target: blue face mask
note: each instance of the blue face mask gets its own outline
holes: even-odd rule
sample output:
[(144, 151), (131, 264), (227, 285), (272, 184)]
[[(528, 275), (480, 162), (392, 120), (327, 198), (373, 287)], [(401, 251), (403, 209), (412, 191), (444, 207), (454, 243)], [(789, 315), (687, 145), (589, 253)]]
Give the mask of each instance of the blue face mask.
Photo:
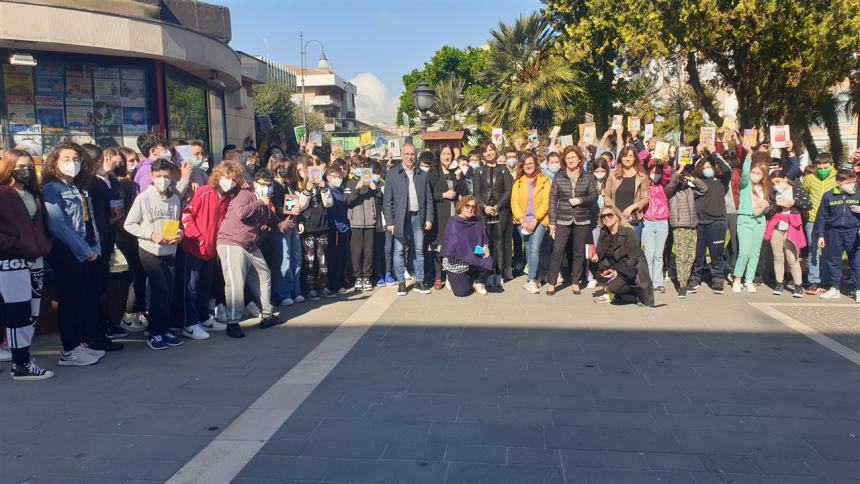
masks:
[(200, 168), (203, 164), (205, 160), (202, 158), (198, 159), (193, 159), (192, 163), (195, 168)]
[(372, 175), (371, 179), (373, 183), (377, 183), (379, 182), (381, 178), (380, 175), (375, 174), (373, 175)]
[(702, 173), (704, 177), (710, 179), (714, 177), (715, 173), (713, 169), (711, 168), (705, 168)]

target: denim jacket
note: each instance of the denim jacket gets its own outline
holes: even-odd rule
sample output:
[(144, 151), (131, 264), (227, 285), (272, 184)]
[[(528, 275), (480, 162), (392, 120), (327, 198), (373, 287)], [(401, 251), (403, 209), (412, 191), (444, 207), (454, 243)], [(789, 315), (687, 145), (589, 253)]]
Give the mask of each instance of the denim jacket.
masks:
[[(43, 186), (42, 193), (46, 215), (46, 223), (49, 234), (67, 246), (80, 263), (85, 261), (91, 252), (101, 256), (101, 253), (98, 231), (94, 229), (95, 241), (93, 245), (86, 243), (86, 227), (84, 221), (83, 200), (80, 188), (61, 181), (51, 181)], [(87, 199), (89, 214), (93, 213), (92, 202), (88, 195)]]

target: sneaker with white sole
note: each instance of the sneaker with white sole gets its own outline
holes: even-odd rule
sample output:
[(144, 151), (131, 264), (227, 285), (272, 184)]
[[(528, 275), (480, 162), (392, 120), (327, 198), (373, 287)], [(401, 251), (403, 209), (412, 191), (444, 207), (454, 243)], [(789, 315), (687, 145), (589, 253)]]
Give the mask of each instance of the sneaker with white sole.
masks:
[(163, 339), (161, 335), (152, 335), (147, 339), (146, 343), (149, 348), (153, 350), (164, 350), (168, 349), (168, 345)]
[(282, 300), (281, 300), (279, 305), (282, 306), (291, 306), (294, 304), (294, 300), (290, 298), (286, 298)]
[(78, 348), (82, 349), (82, 351), (86, 352), (91, 355), (99, 359), (103, 358), (106, 354), (106, 351), (92, 348), (86, 343), (82, 343)]
[(744, 284), (744, 289), (749, 293), (755, 293), (757, 292), (755, 283), (752, 281), (746, 281)]
[(121, 321), (120, 326), (127, 331), (136, 333), (144, 331), (146, 329), (146, 325), (141, 320), (142, 313), (130, 313), (126, 312), (123, 317)]
[(227, 325), (218, 321), (214, 318), (211, 317), (207, 320), (198, 324), (206, 331), (226, 331)]
[(825, 292), (819, 296), (822, 299), (837, 299), (841, 297), (841, 294), (839, 290), (835, 287), (831, 287)]
[(532, 294), (536, 294), (540, 292), (539, 288), (534, 280), (529, 280), (523, 287), (524, 290)]
[(312, 301), (317, 301), (321, 298), (316, 290), (312, 290), (308, 292), (308, 299)]
[(99, 362), (99, 358), (90, 354), (83, 349), (82, 344), (69, 352), (61, 352), (60, 358), (57, 365), (64, 366), (89, 366)]
[(12, 376), (14, 381), (36, 381), (49, 379), (53, 377), (54, 373), (48, 370), (44, 370), (35, 364), (35, 360), (31, 359), (29, 363), (22, 365), (13, 364), (12, 369)]
[(336, 297), (336, 294), (328, 289), (329, 288), (326, 288), (322, 289), (321, 294), (325, 297), (330, 299)]
[(473, 288), (477, 294), (482, 295), (487, 295), (487, 291), (484, 284), (481, 284), (477, 282), (473, 284)]
[(178, 347), (184, 344), (183, 340), (174, 335), (171, 330), (169, 330), (164, 332), (161, 336), (164, 341), (168, 346), (173, 347)]
[(186, 328), (183, 328), (182, 333), (184, 337), (196, 340), (204, 340), (210, 338), (209, 333), (204, 330), (199, 323)]
[(404, 279), (406, 280), (410, 280), (414, 279), (414, 276), (409, 273), (409, 272), (404, 270)]
[(855, 302), (859, 304), (860, 304), (860, 289), (855, 289)]
[(369, 278), (365, 278), (362, 283), (362, 290), (365, 291), (371, 291), (373, 290), (373, 286)]
[(589, 289), (593, 289), (597, 287), (597, 280), (593, 279), (591, 280), (589, 280), (588, 283), (586, 287)]
[(244, 315), (254, 318), (261, 316), (261, 312), (257, 305), (253, 302), (249, 302), (245, 307), (244, 311)]
[(297, 303), (301, 303), (306, 301), (305, 297), (301, 295), (299, 295), (294, 298), (294, 302)]
[(214, 318), (219, 322), (223, 323), (228, 320), (226, 308), (224, 304), (217, 304), (213, 311)]
[(12, 361), (12, 355), (11, 351), (6, 345), (2, 345), (1, 347), (0, 345), (0, 362), (5, 362)]
[(739, 277), (733, 279), (732, 286), (732, 292), (735, 294), (739, 294), (741, 293), (743, 289), (743, 285)]

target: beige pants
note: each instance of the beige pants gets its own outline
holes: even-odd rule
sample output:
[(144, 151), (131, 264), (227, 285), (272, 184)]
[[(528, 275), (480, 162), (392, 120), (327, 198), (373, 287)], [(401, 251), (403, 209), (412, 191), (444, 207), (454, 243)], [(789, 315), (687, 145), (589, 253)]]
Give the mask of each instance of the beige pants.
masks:
[(785, 266), (788, 265), (793, 282), (797, 285), (802, 284), (802, 272), (800, 263), (798, 259), (797, 249), (791, 241), (786, 238), (786, 232), (774, 229), (770, 242), (773, 254), (774, 268), (774, 272), (777, 283), (783, 283), (784, 279)]

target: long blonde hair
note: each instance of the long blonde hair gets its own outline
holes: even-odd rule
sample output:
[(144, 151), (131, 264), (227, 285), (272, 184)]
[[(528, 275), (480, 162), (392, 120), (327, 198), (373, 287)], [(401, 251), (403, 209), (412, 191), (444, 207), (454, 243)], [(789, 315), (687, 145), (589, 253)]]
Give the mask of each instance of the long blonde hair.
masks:
[(598, 212), (598, 221), (601, 227), (608, 229), (600, 216), (608, 210), (613, 212), (618, 221), (619, 229), (624, 228), (633, 229), (632, 225), (623, 217), (621, 210), (614, 205), (607, 205)]

